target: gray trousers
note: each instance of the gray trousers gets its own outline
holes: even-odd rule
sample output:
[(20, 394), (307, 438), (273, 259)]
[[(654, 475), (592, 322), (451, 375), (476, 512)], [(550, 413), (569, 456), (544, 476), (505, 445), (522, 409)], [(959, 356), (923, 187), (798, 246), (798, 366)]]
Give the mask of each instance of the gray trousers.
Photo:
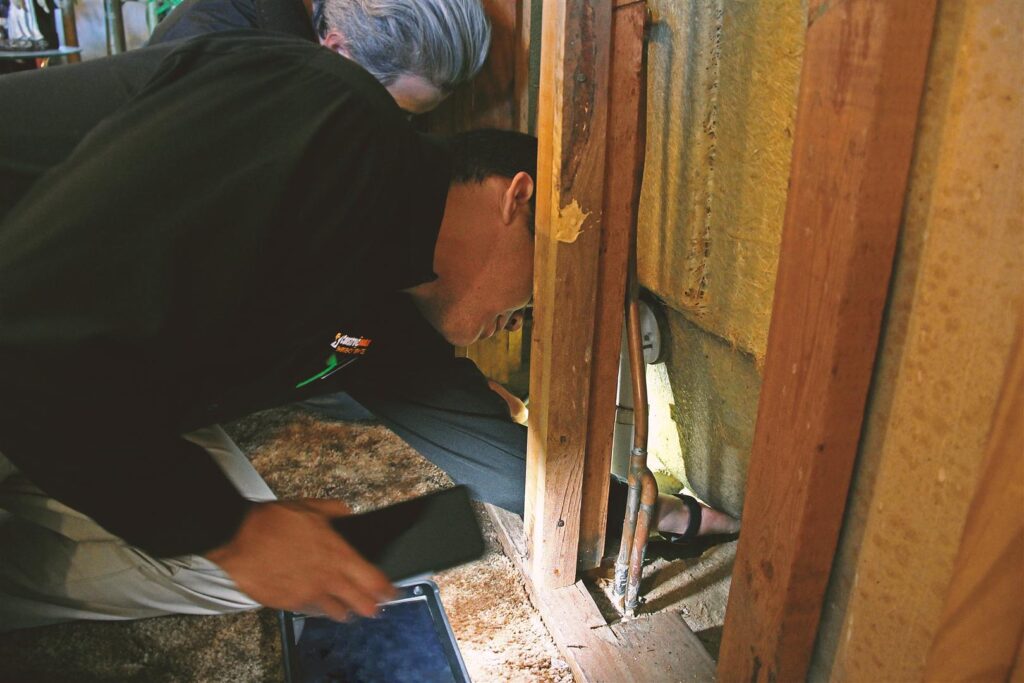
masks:
[[(212, 562), (198, 555), (159, 560), (110, 533), (88, 517), (47, 496), (24, 477), (5, 457), (0, 453), (0, 632), (79, 619), (134, 619), (167, 614), (218, 614), (253, 609), (259, 606), (238, 590), (229, 577)], [(275, 496), (244, 455), (218, 425), (187, 434), (185, 438), (205, 448), (245, 498), (256, 501), (275, 500)]]

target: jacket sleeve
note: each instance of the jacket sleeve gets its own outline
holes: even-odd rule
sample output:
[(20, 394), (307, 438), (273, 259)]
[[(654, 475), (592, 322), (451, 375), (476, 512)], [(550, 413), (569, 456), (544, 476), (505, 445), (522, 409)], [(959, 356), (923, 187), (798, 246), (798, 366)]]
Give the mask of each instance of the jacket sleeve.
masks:
[[(382, 117), (407, 126), (385, 90), (364, 72), (314, 45), (267, 39), (268, 49), (239, 50), (197, 65), (186, 53), (170, 60), (129, 105), (97, 126), (66, 161), (45, 176), (0, 221), (0, 451), (44, 491), (91, 517), (113, 533), (158, 556), (202, 552), (229, 540), (249, 507), (205, 451), (180, 437), (182, 416), (194, 407), (212, 406), (225, 388), (245, 385), (304, 325), (299, 308), (303, 293), (334, 290), (310, 285), (319, 272), (326, 279), (345, 229), (373, 218), (368, 196), (386, 196), (380, 163)], [(328, 59), (323, 69), (307, 62)]]
[[(20, 372), (12, 372), (9, 365), (0, 368), (0, 450), (35, 484), (55, 498), (95, 519), (105, 529), (160, 558), (202, 552), (224, 544), (232, 537), (249, 506), (203, 449), (161, 428), (151, 412), (158, 415), (160, 408), (137, 397), (126, 396), (113, 400), (121, 390), (109, 380), (100, 392), (66, 383), (58, 374), (61, 361), (51, 358), (48, 371), (46, 363), (22, 363)], [(41, 369), (43, 376), (33, 377), (28, 384), (17, 381), (17, 376)], [(81, 376), (66, 380), (81, 382)], [(100, 376), (88, 379), (104, 382)]]

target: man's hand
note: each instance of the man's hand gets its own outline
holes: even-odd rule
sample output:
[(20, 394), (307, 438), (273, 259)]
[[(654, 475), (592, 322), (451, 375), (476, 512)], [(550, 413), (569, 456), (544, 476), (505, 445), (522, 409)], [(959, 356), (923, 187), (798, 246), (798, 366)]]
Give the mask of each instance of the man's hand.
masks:
[(500, 396), (505, 401), (508, 406), (510, 418), (515, 422), (522, 425), (526, 425), (528, 421), (529, 413), (528, 409), (524, 402), (504, 388), (504, 386), (493, 380), (488, 380), (488, 384), (489, 388)]
[(344, 620), (351, 612), (372, 617), (378, 603), (393, 598), (394, 590), (387, 577), (358, 554), (330, 525), (330, 519), (351, 513), (342, 501), (303, 499), (291, 501), (255, 504), (230, 542), (204, 555), (223, 569), (246, 595), (265, 606), (310, 614), (322, 614), (336, 620)]

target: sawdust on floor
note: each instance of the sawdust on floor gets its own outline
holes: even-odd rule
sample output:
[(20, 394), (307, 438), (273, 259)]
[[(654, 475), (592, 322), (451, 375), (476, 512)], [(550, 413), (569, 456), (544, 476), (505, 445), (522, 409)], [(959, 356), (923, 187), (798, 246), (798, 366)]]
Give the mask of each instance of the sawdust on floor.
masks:
[[(269, 610), (212, 617), (173, 616), (129, 622), (78, 622), (0, 635), (0, 681), (171, 683), (181, 681), (277, 681), (283, 678), (276, 612)], [(323, 421), (295, 407), (261, 412), (225, 427), (279, 497), (339, 497), (358, 513), (451, 485), (449, 478), (387, 429), (373, 424)], [(527, 596), (518, 573), (499, 547), (494, 530), (481, 506), (477, 510), (487, 543), (487, 552), (481, 560), (439, 574), (435, 579), (472, 680), (482, 683), (495, 681), (568, 683), (573, 678)]]

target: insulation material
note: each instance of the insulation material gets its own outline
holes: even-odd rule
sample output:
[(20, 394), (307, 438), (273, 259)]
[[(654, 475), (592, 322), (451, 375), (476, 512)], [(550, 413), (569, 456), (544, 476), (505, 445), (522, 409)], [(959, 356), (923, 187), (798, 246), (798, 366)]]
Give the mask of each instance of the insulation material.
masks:
[(802, 3), (779, 0), (758, 3), (703, 0), (690, 3), (651, 0), (655, 21), (650, 32), (647, 161), (640, 216), (639, 266), (642, 284), (706, 329), (761, 360), (765, 351), (789, 172), (794, 117), (806, 15)]
[(649, 446), (652, 469), (659, 473), (659, 482), (664, 490), (678, 489), (672, 478), (683, 482), (701, 498), (734, 516), (740, 515), (761, 385), (761, 379), (752, 356), (737, 351), (717, 337), (709, 334), (676, 312), (669, 312), (668, 339), (672, 349), (666, 363), (648, 367), (647, 378), (651, 413)]

